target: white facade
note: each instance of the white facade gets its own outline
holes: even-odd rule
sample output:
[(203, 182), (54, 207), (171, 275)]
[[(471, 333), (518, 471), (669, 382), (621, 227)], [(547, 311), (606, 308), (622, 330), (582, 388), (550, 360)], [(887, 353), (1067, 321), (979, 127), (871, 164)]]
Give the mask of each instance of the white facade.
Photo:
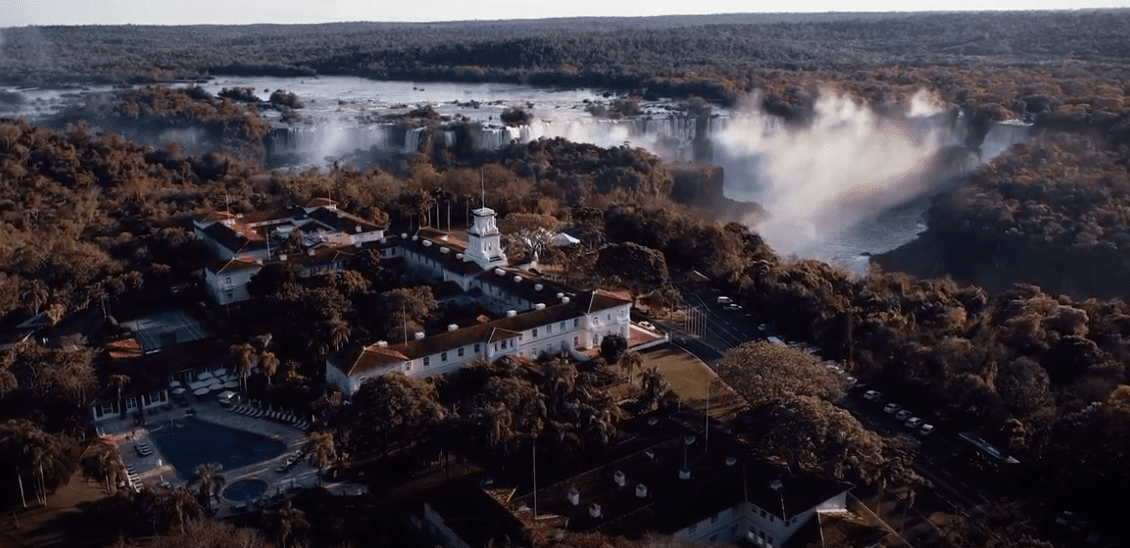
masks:
[(606, 336), (613, 334), (628, 337), (631, 302), (592, 291), (577, 302), (570, 302), (568, 298), (552, 307), (535, 306), (534, 310), (484, 324), (393, 345), (376, 344), (363, 349), (360, 356), (348, 356), (349, 365), (327, 360), (327, 382), (349, 397), (358, 389), (364, 380), (397, 370), (416, 379), (455, 372), (479, 359), (495, 360), (504, 356), (535, 358), (543, 354), (597, 348)]
[(473, 262), (484, 269), (488, 269), (507, 265), (507, 259), (501, 245), (501, 236), (495, 222), (495, 210), (483, 207), (472, 211), (474, 218), (473, 227), (468, 232), (468, 245), (464, 257), (464, 261)]
[(733, 543), (743, 540), (765, 548), (775, 548), (780, 546), (821, 511), (844, 511), (847, 507), (847, 490), (812, 508), (783, 520), (778, 514), (782, 511), (778, 507), (777, 511), (760, 508), (751, 502), (744, 502), (689, 525), (673, 534), (677, 539), (706, 544), (718, 542)]
[(224, 305), (249, 300), (250, 296), (247, 288), (247, 284), (253, 276), (261, 270), (261, 266), (255, 263), (241, 264), (245, 261), (236, 259), (230, 261), (215, 271), (210, 267), (204, 269), (206, 286), (210, 295), (217, 304)]

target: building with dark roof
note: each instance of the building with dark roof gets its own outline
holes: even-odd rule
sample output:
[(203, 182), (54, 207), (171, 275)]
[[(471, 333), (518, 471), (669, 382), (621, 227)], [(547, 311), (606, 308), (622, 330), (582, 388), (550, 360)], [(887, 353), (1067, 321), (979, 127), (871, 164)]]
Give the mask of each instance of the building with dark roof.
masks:
[(485, 494), (473, 478), (464, 478), (433, 489), (425, 494), (418, 514), (413, 513), (408, 522), (424, 540), (424, 544), (457, 548), (486, 548), (492, 546), (530, 547), (532, 543), (521, 522), (494, 499)]
[(576, 532), (598, 531), (606, 534), (639, 537), (651, 532), (673, 535), (677, 539), (700, 543), (745, 541), (765, 548), (783, 546), (812, 524), (818, 522), (819, 513), (846, 511), (851, 484), (796, 473), (755, 459), (745, 444), (718, 430), (690, 426), (658, 413), (621, 426), (639, 444), (635, 451), (597, 468), (511, 500), (511, 510), (523, 517), (536, 506), (539, 517), (552, 515), (564, 518), (564, 529)]

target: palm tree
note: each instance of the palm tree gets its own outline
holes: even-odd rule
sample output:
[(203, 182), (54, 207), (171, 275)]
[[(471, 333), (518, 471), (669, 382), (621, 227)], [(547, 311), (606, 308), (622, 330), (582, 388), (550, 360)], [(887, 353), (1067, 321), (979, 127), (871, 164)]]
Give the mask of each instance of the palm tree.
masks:
[(634, 383), (634, 373), (636, 369), (642, 366), (643, 360), (641, 356), (636, 352), (629, 351), (624, 353), (619, 360), (619, 365), (623, 368), (627, 375), (630, 383)]
[(109, 375), (107, 380), (108, 384), (117, 389), (117, 404), (124, 417), (125, 409), (122, 403), (122, 392), (125, 385), (129, 383), (131, 379), (128, 375), (120, 373), (114, 373)]
[(289, 501), (277, 510), (263, 512), (262, 516), (271, 535), (280, 547), (285, 547), (293, 537), (303, 533), (309, 529), (310, 525), (302, 511), (291, 507)]
[(207, 510), (211, 513), (211, 501), (214, 497), (218, 502), (220, 496), (220, 492), (226, 484), (226, 478), (221, 474), (222, 466), (217, 463), (207, 463), (197, 467), (195, 471), (195, 476), (188, 484), (188, 488), (196, 487), (198, 489), (199, 497), (205, 505)]
[[(32, 480), (38, 475), (36, 483), (40, 486), (37, 495), (41, 503), (46, 504), (46, 493), (49, 488), (53, 488), (63, 483), (71, 476), (78, 462), (73, 452), (74, 448), (69, 439), (63, 436), (48, 434), (31, 421), (24, 419), (12, 419), (0, 424), (0, 454), (6, 455), (9, 462), (13, 463), (22, 498), (24, 494), (23, 475), (29, 473)], [(26, 508), (26, 497), (22, 501)]]
[(268, 351), (264, 351), (258, 356), (258, 361), (263, 373), (267, 376), (268, 384), (272, 384), (272, 377), (277, 373), (280, 363), (277, 357), (274, 353)]
[(157, 502), (157, 510), (161, 515), (165, 523), (170, 526), (177, 525), (183, 534), (187, 522), (204, 517), (205, 513), (195, 495), (187, 489), (178, 488), (160, 497)]
[(250, 344), (246, 343), (231, 346), (230, 353), (234, 369), (239, 374), (244, 391), (246, 391), (246, 380), (257, 362), (257, 358), (254, 347)]
[(319, 483), (321, 479), (324, 470), (335, 464), (337, 457), (334, 440), (332, 436), (329, 432), (319, 431), (314, 431), (306, 434), (306, 451), (309, 456), (311, 462), (319, 471)]
[(83, 463), (84, 475), (94, 479), (99, 479), (105, 482), (107, 492), (113, 494), (116, 490), (117, 484), (128, 477), (127, 471), (123, 463), (122, 458), (117, 446), (98, 439), (91, 443), (85, 452)]

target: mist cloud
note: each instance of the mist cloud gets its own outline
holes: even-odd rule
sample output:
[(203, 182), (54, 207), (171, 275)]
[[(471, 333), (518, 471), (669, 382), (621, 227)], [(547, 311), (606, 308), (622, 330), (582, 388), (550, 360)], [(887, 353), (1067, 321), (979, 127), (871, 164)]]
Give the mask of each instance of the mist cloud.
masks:
[[(737, 112), (724, 130), (713, 136), (715, 161), (725, 168), (727, 194), (734, 199), (759, 202), (770, 215), (755, 227), (778, 252), (800, 254), (890, 208), (932, 192), (945, 177), (935, 171), (938, 151), (953, 139), (946, 116), (926, 117), (941, 108), (925, 94), (916, 95), (908, 109), (912, 116), (895, 118), (882, 116), (865, 106), (825, 90), (816, 102), (812, 123), (804, 127), (782, 127), (777, 119), (750, 105)], [(756, 94), (746, 104), (759, 105)]]

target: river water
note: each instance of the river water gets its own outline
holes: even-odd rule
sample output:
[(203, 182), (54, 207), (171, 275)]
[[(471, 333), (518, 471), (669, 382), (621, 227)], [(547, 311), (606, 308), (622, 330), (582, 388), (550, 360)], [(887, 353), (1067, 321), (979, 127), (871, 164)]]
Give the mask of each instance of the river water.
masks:
[[(414, 151), (420, 137), (420, 130), (408, 130), (390, 120), (427, 104), (449, 120), (478, 122), (479, 130), (472, 137), (475, 148), (495, 148), (509, 142), (559, 136), (603, 146), (639, 145), (669, 159), (688, 159), (700, 131), (711, 141), (712, 161), (724, 167), (726, 196), (739, 201), (757, 201), (770, 215), (755, 228), (779, 254), (840, 263), (860, 273), (866, 269), (869, 255), (885, 252), (913, 240), (925, 227), (922, 218), (931, 196), (1016, 142), (1030, 138), (1032, 127), (1015, 122), (992, 125), (979, 148), (957, 156), (956, 165), (938, 166), (935, 160), (943, 149), (953, 149), (966, 141), (964, 118), (934, 108), (892, 123), (845, 98), (828, 95), (818, 100), (814, 122), (807, 128), (789, 128), (779, 119), (751, 109), (728, 110), (716, 107), (700, 120), (688, 114), (685, 105), (675, 100), (642, 101), (638, 115), (611, 120), (589, 113), (594, 104), (609, 106), (614, 99), (599, 90), (541, 88), (521, 85), (375, 81), (352, 77), (221, 77), (201, 85), (212, 94), (233, 86), (250, 88), (264, 101), (278, 88), (296, 93), (303, 102), (300, 122), (285, 123), (274, 110), (266, 114), (276, 127), (266, 141), (269, 153), (297, 164), (323, 165), (332, 160), (371, 150)], [(107, 90), (0, 89), (0, 116), (46, 117), (82, 100), (82, 92)], [(505, 127), (498, 118), (505, 110), (519, 107), (532, 113), (535, 119), (520, 127)], [(455, 131), (437, 133), (449, 145), (454, 144)], [(23, 100), (10, 101), (13, 91)]]

